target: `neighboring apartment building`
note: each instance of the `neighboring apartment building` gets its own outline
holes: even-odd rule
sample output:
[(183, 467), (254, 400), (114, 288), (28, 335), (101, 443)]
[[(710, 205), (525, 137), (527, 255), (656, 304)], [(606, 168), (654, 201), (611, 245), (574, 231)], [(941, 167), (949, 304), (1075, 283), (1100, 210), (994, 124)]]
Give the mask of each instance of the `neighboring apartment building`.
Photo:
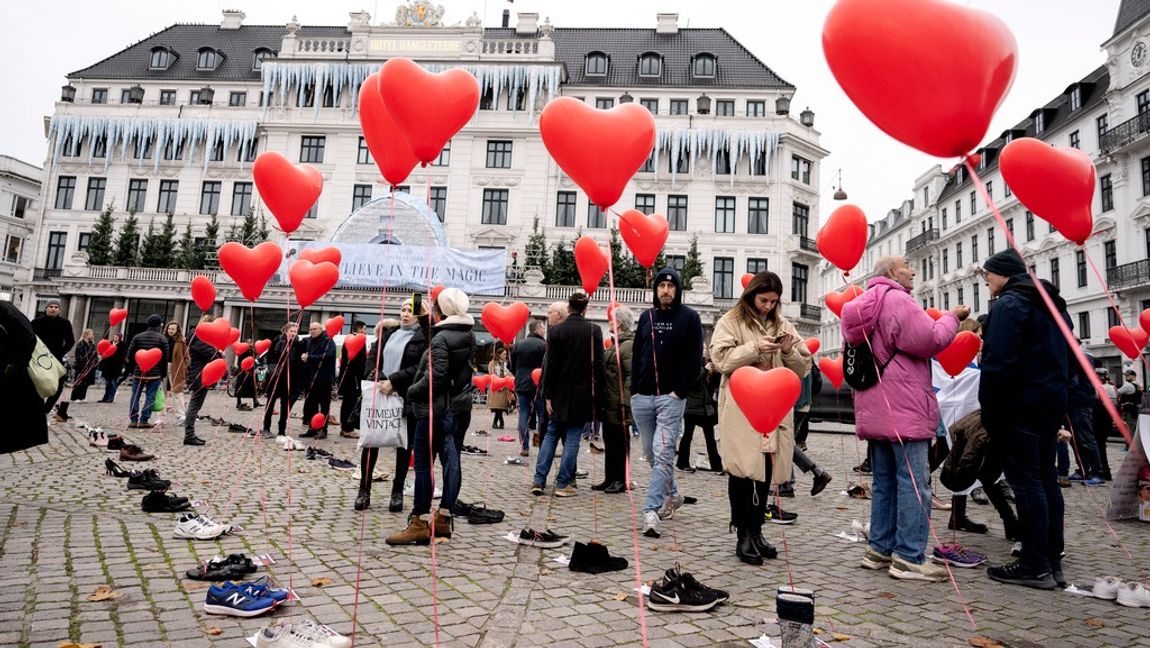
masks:
[(32, 265), (32, 247), (30, 243), (34, 229), (35, 216), (40, 210), (42, 169), (33, 165), (5, 155), (0, 155), (0, 242), (3, 246), (0, 252), (0, 300), (13, 301), (17, 293), (16, 289), (17, 283), (26, 283)]
[[(87, 267), (77, 256), (100, 210), (113, 203), (118, 216), (136, 211), (143, 227), (171, 212), (180, 231), (188, 221), (200, 237), (211, 214), (219, 215), (225, 229), (260, 201), (250, 174), (255, 155), (269, 149), (320, 168), (326, 182), (323, 194), (293, 239), (328, 240), (353, 212), (385, 200), (388, 193), (364, 143), (355, 108), (359, 83), (390, 57), (407, 56), (434, 70), (460, 65), (476, 75), (482, 90), (480, 109), (431, 166), (413, 171), (404, 190), (429, 201), (452, 247), (503, 249), (519, 264), (535, 218), (551, 243), (586, 233), (606, 243), (608, 220), (557, 167), (543, 148), (537, 118), (549, 98), (572, 95), (603, 109), (634, 100), (655, 113), (659, 139), (654, 155), (629, 184), (616, 208), (664, 213), (672, 228), (665, 252), (671, 265), (683, 266), (691, 237), (696, 234), (705, 272), (690, 301), (713, 318), (738, 297), (738, 276), (769, 267), (790, 287), (785, 313), (812, 334), (820, 316), (810, 276), (819, 258), (813, 244), (822, 150), (811, 110), (792, 118), (789, 101), (796, 90), (722, 29), (680, 28), (676, 14), (660, 14), (655, 28), (561, 29), (523, 12), (516, 25), (485, 29), (476, 15), (460, 26), (444, 26), (437, 8), (422, 0), (400, 7), (394, 24), (373, 24), (368, 13), (352, 13), (347, 27), (246, 26), (241, 12), (225, 11), (221, 25), (173, 25), (106, 59), (70, 74), (52, 121), (44, 181), (46, 197), (35, 247), (35, 280), (28, 288), (29, 304), (50, 295), (64, 298), (75, 323), (99, 328), (106, 309), (134, 301), (133, 318), (155, 309), (180, 320), (187, 319), (186, 272)], [(373, 323), (379, 316), (379, 294), (338, 288), (316, 306), (317, 314), (345, 313)], [(506, 297), (526, 300), (535, 312), (570, 290), (529, 285), (509, 285)], [(278, 327), (289, 290), (278, 288), (254, 315), (261, 328)], [(245, 303), (220, 275), (226, 315)], [(623, 293), (622, 300), (641, 306), (649, 302), (648, 290)]]

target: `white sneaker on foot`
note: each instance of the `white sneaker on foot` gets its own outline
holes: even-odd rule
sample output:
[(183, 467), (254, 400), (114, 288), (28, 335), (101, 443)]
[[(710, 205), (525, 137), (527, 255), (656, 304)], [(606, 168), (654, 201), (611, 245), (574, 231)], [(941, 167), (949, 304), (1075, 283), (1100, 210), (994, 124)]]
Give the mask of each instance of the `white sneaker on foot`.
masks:
[(676, 511), (683, 506), (685, 502), (685, 496), (680, 494), (669, 497), (661, 508), (657, 512), (658, 518), (663, 519), (671, 519)]
[(644, 512), (644, 518), (642, 530), (642, 534), (647, 537), (656, 538), (660, 538), (659, 523), (660, 518), (658, 514), (655, 510)]
[(949, 578), (947, 569), (929, 562), (918, 564), (909, 563), (898, 556), (892, 554), (888, 575), (898, 579), (937, 582), (945, 581)]

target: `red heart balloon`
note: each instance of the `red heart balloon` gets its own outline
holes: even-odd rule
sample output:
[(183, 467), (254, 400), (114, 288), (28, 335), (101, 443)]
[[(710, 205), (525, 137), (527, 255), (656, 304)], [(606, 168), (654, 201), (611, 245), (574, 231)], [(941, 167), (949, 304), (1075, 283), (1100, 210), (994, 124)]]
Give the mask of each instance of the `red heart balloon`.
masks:
[(1096, 169), (1089, 155), (1074, 147), (1053, 147), (1043, 141), (1032, 138), (1021, 138), (1008, 143), (998, 159), (1004, 180), (1018, 200), (1032, 212), (1052, 225), (1070, 241), (1082, 246), (1093, 231), (1092, 207), (1096, 181)]
[(282, 261), (282, 252), (274, 242), (264, 242), (253, 248), (249, 248), (238, 242), (230, 241), (220, 247), (217, 256), (221, 267), (240, 289), (245, 298), (252, 302), (258, 299), (267, 283), (278, 270)]
[(237, 342), (240, 338), (240, 332), (238, 328), (234, 327), (230, 327), (228, 339), (228, 344), (231, 345)]
[(231, 332), (232, 328), (230, 323), (227, 319), (220, 318), (207, 323), (201, 323), (196, 326), (195, 331), (196, 337), (202, 340), (214, 348), (220, 350), (225, 349), (231, 342)]
[(949, 375), (953, 377), (958, 375), (967, 368), (981, 350), (981, 338), (975, 333), (971, 331), (963, 331), (958, 333), (949, 345), (942, 351), (936, 354), (935, 358)]
[(251, 371), (254, 366), (255, 366), (256, 362), (255, 358), (249, 356), (244, 358), (243, 359), (240, 364), (242, 371)]
[(823, 358), (819, 359), (818, 364), (819, 369), (825, 377), (827, 377), (836, 390), (841, 388), (844, 379), (843, 366), (843, 360), (842, 355), (834, 358)]
[(522, 329), (531, 315), (530, 310), (523, 302), (515, 302), (507, 306), (503, 306), (493, 302), (489, 302), (482, 308), (481, 319), (482, 323), (494, 337), (501, 340), (506, 344), (512, 344), (516, 336)]
[(1150, 307), (1141, 312), (1139, 317), (1139, 321), (1141, 328), (1145, 331), (1150, 331)]
[(662, 216), (655, 214), (648, 215), (635, 209), (628, 209), (619, 215), (619, 232), (624, 242), (635, 257), (637, 262), (644, 267), (651, 267), (664, 247), (669, 231), (668, 221)]
[(608, 271), (609, 263), (609, 258), (596, 241), (588, 236), (581, 236), (574, 245), (574, 255), (577, 268), (580, 275), (582, 288), (590, 295), (595, 291)]
[(1121, 326), (1114, 326), (1109, 329), (1108, 335), (1113, 344), (1125, 355), (1132, 360), (1136, 360), (1140, 355), (1142, 350), (1150, 340), (1150, 335), (1144, 330), (1140, 328), (1132, 328), (1128, 329)]
[(473, 377), (473, 383), (478, 390), (482, 391), (486, 391), (491, 381), (492, 377), (488, 374), (481, 375), (477, 375)]
[(206, 312), (211, 310), (214, 304), (216, 297), (216, 291), (214, 286), (210, 279), (202, 275), (198, 275), (191, 280), (191, 293), (194, 301), (201, 310)]
[(105, 359), (115, 354), (117, 346), (106, 339), (102, 339), (97, 344), (97, 352), (100, 357)]
[(863, 289), (855, 285), (850, 285), (842, 291), (833, 291), (826, 294), (825, 298), (827, 306), (835, 315), (841, 317), (842, 306), (863, 293)]
[(328, 419), (327, 415), (321, 412), (319, 412), (312, 416), (310, 420), (310, 429), (314, 430), (318, 430), (326, 427)]
[(532, 370), (531, 375), (532, 381), (537, 388), (540, 384), (542, 372), (542, 368), (537, 368)]
[(433, 286), (430, 293), (432, 303), (435, 303), (439, 295), (446, 287), (438, 283), (437, 285)]
[(114, 327), (126, 320), (128, 315), (127, 309), (123, 308), (114, 308), (109, 311), (109, 320), (110, 326)]
[(627, 184), (649, 157), (655, 144), (656, 130), (654, 119), (647, 109), (635, 103), (626, 103), (607, 110), (598, 109), (572, 97), (559, 97), (549, 102), (540, 115), (539, 129), (546, 148), (561, 169), (586, 192), (591, 202), (606, 211), (617, 202)]
[(324, 325), (327, 335), (331, 338), (333, 338), (341, 332), (345, 324), (345, 318), (341, 315), (337, 315), (325, 321)]
[(301, 308), (306, 309), (335, 286), (339, 279), (339, 268), (329, 262), (323, 262), (316, 264), (306, 260), (300, 260), (292, 264), (289, 270), (289, 279)]
[(366, 341), (366, 336), (362, 334), (354, 334), (345, 337), (344, 342), (344, 347), (347, 351), (348, 355), (348, 360), (354, 359), (364, 349)]
[(478, 108), (480, 91), (476, 78), (462, 68), (452, 68), (440, 73), (430, 73), (408, 58), (392, 58), (384, 64), (378, 74), (379, 93), (399, 130), (405, 137), (415, 158), (427, 165), (437, 158), (443, 147), (475, 114)]
[(359, 94), (359, 115), (365, 141), (373, 159), (383, 176), (391, 186), (395, 187), (403, 183), (418, 162), (403, 132), (395, 122), (387, 108), (380, 93), (378, 71), (368, 76), (361, 86)]
[(865, 215), (861, 209), (853, 205), (843, 205), (835, 209), (825, 224), (816, 235), (816, 245), (821, 255), (845, 273), (849, 273), (858, 263), (865, 251), (869, 229)]
[(792, 370), (781, 367), (763, 371), (755, 367), (745, 366), (736, 370), (729, 379), (730, 393), (751, 426), (763, 436), (771, 434), (792, 410), (800, 395), (802, 388), (801, 380)]
[(255, 342), (255, 349), (257, 355), (262, 355), (269, 350), (272, 344), (271, 340), (267, 339), (262, 339)]
[(604, 350), (608, 350), (612, 348), (614, 342), (612, 337), (605, 337), (604, 340)]
[(248, 351), (250, 347), (249, 343), (243, 342), (235, 342), (231, 345), (234, 352), (238, 355), (242, 355)]
[(221, 358), (217, 358), (207, 363), (203, 368), (201, 375), (201, 384), (205, 387), (210, 387), (216, 384), (227, 372), (227, 362)]
[(265, 151), (257, 156), (251, 172), (261, 198), (276, 219), (282, 231), (290, 235), (299, 227), (308, 212), (318, 199), (323, 187), (323, 178), (318, 169), (309, 165), (295, 165), (277, 151)]
[(145, 349), (138, 350), (135, 355), (135, 361), (141, 373), (146, 373), (157, 365), (163, 359), (163, 351), (158, 348)]
[(812, 355), (818, 352), (821, 347), (821, 343), (819, 339), (813, 337), (811, 338), (807, 338), (804, 342), (805, 346)]
[(822, 39), (824, 53), (835, 79), (854, 103), (875, 125), (897, 140), (939, 158), (960, 156), (976, 149), (984, 137), (994, 113), (1010, 88), (1017, 62), (1017, 44), (1008, 27), (994, 15), (942, 0), (841, 0), (833, 5), (824, 25)]
[(314, 263), (329, 262), (338, 267), (341, 263), (342, 257), (340, 249), (335, 247), (327, 247), (323, 248), (303, 248), (298, 251), (298, 259), (303, 260), (308, 260)]
[(747, 286), (754, 276), (752, 273), (744, 273), (740, 279), (741, 284), (743, 289), (746, 290)]

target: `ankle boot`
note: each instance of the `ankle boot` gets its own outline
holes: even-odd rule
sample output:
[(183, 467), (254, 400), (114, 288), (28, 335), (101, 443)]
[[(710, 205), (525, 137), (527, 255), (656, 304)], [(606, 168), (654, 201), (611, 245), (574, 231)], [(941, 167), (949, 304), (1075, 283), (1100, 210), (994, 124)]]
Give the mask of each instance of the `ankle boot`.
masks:
[(404, 482), (398, 482), (393, 484), (388, 510), (393, 513), (402, 511), (404, 507), (404, 496), (403, 492), (404, 486)]
[(436, 513), (434, 519), (434, 531), (436, 537), (451, 538), (453, 530), (453, 517), (450, 511), (440, 508)]
[(366, 486), (361, 485), (356, 499), (354, 503), (354, 510), (359, 511), (363, 511), (370, 507), (370, 486)]
[(64, 422), (70, 419), (70, 418), (67, 412), (70, 404), (69, 402), (62, 402), (57, 405), (57, 410), (56, 419), (60, 422)]
[(817, 465), (813, 470), (813, 474), (814, 478), (810, 493), (812, 497), (816, 496), (823, 491), (828, 484), (832, 481), (832, 476), (819, 467)]
[(430, 542), (430, 529), (427, 521), (422, 515), (414, 515), (409, 518), (408, 526), (402, 531), (393, 534), (387, 537), (385, 541), (387, 545), (428, 545)]
[(947, 528), (951, 530), (960, 530), (968, 532), (983, 534), (988, 532), (988, 527), (984, 524), (974, 522), (968, 519), (965, 514), (966, 509), (967, 497), (963, 496), (952, 496), (952, 507), (950, 519)]
[(737, 538), (736, 555), (743, 563), (754, 565), (763, 565), (763, 556), (759, 553), (748, 529), (737, 527)]
[(773, 559), (777, 558), (777, 550), (762, 536), (761, 527), (749, 529), (749, 535), (756, 550), (763, 559)]

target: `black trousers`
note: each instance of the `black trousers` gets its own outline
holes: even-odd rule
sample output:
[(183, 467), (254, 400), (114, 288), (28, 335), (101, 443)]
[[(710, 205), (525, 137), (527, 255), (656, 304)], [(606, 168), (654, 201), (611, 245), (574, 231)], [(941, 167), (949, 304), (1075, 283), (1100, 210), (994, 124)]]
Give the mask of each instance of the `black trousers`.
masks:
[(616, 482), (626, 482), (626, 464), (630, 451), (630, 435), (626, 427), (621, 424), (603, 421), (602, 426), (602, 432), (605, 449), (605, 475), (604, 482), (609, 485)]
[(809, 409), (805, 411), (800, 410), (794, 412), (794, 418), (795, 440), (796, 445), (805, 444), (809, 433), (809, 428), (810, 414)]
[(409, 471), (415, 439), (416, 419), (413, 414), (408, 414), (405, 418), (405, 422), (407, 430), (407, 448), (396, 448), (396, 460), (392, 491), (393, 495), (402, 494), (406, 478)]
[(339, 420), (343, 431), (352, 431), (360, 428), (360, 420), (361, 402), (362, 396), (361, 392), (357, 389), (353, 393), (342, 395)]
[(274, 410), (278, 407), (279, 411), (278, 430), (278, 434), (282, 436), (286, 433), (286, 428), (290, 410), (294, 403), (287, 393), (269, 395), (266, 403), (266, 407), (263, 424), (263, 430), (270, 430)]
[[(739, 529), (756, 530), (762, 527), (770, 493), (770, 481), (761, 481), (728, 475), (728, 495), (731, 512), (731, 524)], [(769, 478), (773, 468), (772, 455), (765, 454), (765, 475)]]
[(1105, 408), (1100, 405), (1095, 405), (1094, 412), (1093, 433), (1097, 443), (1100, 476), (1106, 479), (1111, 479), (1111, 473), (1107, 453), (1107, 441), (1114, 427), (1114, 424)]
[(325, 417), (324, 425), (322, 429), (326, 431), (327, 423), (327, 417), (330, 412), (330, 408), (332, 397), (331, 384), (316, 381), (312, 384), (305, 398), (302, 413), (304, 423), (310, 430), (312, 417), (317, 413), (322, 413)]
[(684, 468), (690, 465), (691, 447), (693, 440), (693, 434), (697, 424), (702, 429), (705, 440), (710, 468), (715, 471), (723, 470), (722, 461), (718, 451), (713, 424), (687, 418), (684, 422), (684, 430), (678, 449), (677, 467)]
[(50, 413), (62, 394), (66, 380), (66, 376), (60, 378), (59, 381), (58, 388), (54, 395), (49, 398), (45, 403), (44, 413)]

